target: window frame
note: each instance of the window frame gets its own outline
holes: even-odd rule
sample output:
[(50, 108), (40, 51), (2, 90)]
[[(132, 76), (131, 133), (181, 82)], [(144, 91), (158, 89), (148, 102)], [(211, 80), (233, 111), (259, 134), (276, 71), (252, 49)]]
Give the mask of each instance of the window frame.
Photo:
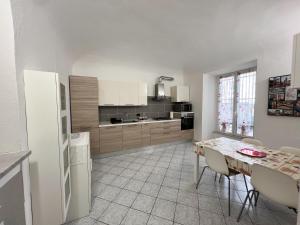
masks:
[[(257, 74), (257, 67), (250, 67), (252, 68), (243, 69), (223, 74), (217, 76), (217, 109), (216, 122), (217, 120), (216, 127), (217, 133), (220, 133), (224, 135), (240, 137), (255, 137), (254, 133), (255, 131), (254, 127), (255, 121), (255, 114), (253, 114), (253, 135), (251, 136), (243, 136), (237, 133), (238, 129), (237, 124), (238, 115), (237, 114), (237, 107), (238, 95), (237, 97), (238, 89), (238, 77), (240, 74), (252, 72), (256, 72), (255, 77)], [(219, 83), (221, 78), (225, 78), (228, 77), (233, 77), (234, 79), (234, 83), (233, 88), (234, 86), (233, 95), (233, 104), (232, 123), (232, 132), (222, 132), (219, 127), (219, 99), (220, 87)], [(255, 94), (255, 99), (254, 110), (255, 111), (256, 100), (256, 96)], [(256, 94), (256, 82), (255, 84), (255, 92)]]

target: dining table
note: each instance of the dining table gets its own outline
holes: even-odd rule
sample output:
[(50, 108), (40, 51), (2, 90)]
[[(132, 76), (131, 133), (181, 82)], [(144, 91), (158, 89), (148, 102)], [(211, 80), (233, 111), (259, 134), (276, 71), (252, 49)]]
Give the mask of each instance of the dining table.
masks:
[[(259, 146), (251, 144), (246, 143), (241, 140), (237, 140), (229, 138), (223, 137), (216, 138), (193, 143), (194, 144), (195, 161), (194, 166), (194, 182), (197, 183), (199, 176), (199, 158), (204, 155), (204, 148), (207, 147), (220, 152), (224, 155), (227, 162), (229, 168), (237, 171), (245, 175), (251, 176), (252, 171), (251, 169), (253, 164), (258, 164), (266, 167), (271, 169), (279, 171), (289, 176), (293, 179), (298, 182), (300, 188), (300, 156), (290, 153), (266, 147), (267, 146)], [(238, 152), (243, 149), (251, 149), (266, 153), (266, 156), (262, 158), (251, 157), (242, 153)], [(298, 213), (298, 221), (297, 225), (300, 225), (300, 217)], [(299, 206), (300, 204), (300, 197), (299, 199)]]

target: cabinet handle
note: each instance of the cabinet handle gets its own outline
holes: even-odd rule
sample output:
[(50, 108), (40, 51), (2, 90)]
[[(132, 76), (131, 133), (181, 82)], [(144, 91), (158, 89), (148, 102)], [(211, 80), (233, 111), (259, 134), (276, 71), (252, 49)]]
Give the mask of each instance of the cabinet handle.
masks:
[(125, 106), (135, 106), (135, 104), (125, 104)]
[(103, 104), (103, 106), (115, 106), (115, 104)]

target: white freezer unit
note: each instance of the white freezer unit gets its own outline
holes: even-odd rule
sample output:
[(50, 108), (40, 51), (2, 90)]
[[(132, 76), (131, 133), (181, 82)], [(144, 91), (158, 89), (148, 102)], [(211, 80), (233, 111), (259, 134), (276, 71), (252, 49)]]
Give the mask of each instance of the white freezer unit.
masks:
[(72, 196), (70, 204), (70, 207), (67, 219), (69, 221), (71, 221), (88, 215), (91, 207), (91, 179), (92, 161), (90, 155), (90, 136), (89, 132), (82, 132), (80, 133), (74, 133), (71, 135), (70, 146), (70, 160), (71, 180)]

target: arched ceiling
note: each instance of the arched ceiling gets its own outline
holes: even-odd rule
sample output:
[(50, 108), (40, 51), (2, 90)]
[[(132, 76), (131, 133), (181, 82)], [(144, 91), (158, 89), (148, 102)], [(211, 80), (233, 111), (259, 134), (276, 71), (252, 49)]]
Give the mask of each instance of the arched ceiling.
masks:
[[(75, 60), (86, 55), (95, 55), (99, 57), (117, 61), (157, 64), (165, 67), (182, 69), (192, 67), (208, 71), (214, 69), (219, 65), (223, 65), (232, 61), (257, 55), (262, 47), (275, 45), (284, 40), (291, 39), (293, 34), (300, 31), (300, 0), (253, 0), (249, 1), (239, 0), (62, 0), (55, 0), (50, 3), (49, 11)], [(35, 0), (42, 2), (48, 0)]]

